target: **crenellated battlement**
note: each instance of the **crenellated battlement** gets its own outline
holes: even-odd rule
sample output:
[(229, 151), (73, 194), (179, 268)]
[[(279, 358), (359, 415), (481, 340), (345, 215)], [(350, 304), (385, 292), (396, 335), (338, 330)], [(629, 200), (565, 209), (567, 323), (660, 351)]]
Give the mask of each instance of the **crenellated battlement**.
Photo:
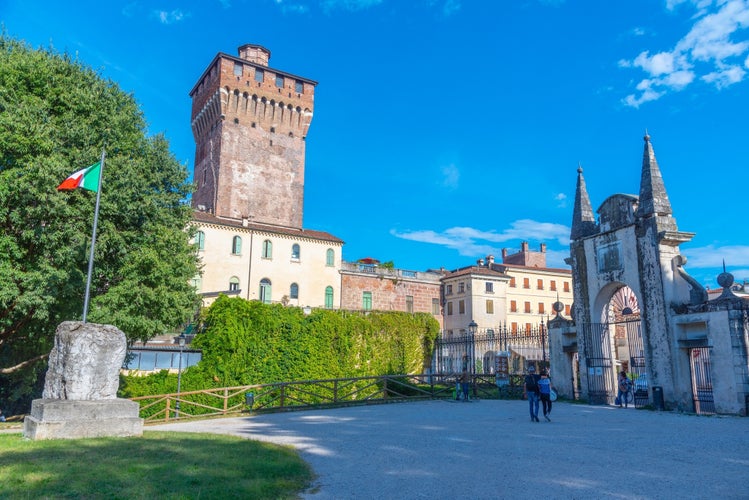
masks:
[(252, 216), (255, 221), (292, 227), (301, 227), (303, 211), (305, 140), (313, 117), (315, 81), (268, 67), (270, 51), (259, 45), (249, 44), (239, 47), (238, 57), (220, 53), (214, 58), (191, 91), (192, 105), (191, 125), (196, 144), (194, 175), (196, 189), (192, 199), (194, 206), (200, 205), (220, 216), (235, 217)]

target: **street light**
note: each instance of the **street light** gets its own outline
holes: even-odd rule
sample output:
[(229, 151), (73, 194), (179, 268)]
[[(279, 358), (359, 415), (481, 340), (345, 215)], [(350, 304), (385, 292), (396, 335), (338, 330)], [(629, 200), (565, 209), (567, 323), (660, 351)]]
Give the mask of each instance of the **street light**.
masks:
[(468, 330), (470, 338), (470, 353), (466, 352), (470, 355), (470, 363), (471, 365), (470, 370), (473, 375), (475, 372), (475, 337), (478, 327), (477, 323), (472, 319), (468, 326)]
[(183, 331), (178, 337), (179, 350), (178, 373), (178, 378), (177, 393), (175, 409), (176, 411), (176, 418), (179, 418), (180, 406), (181, 377), (182, 361), (182, 355), (184, 347), (186, 342), (186, 338)]

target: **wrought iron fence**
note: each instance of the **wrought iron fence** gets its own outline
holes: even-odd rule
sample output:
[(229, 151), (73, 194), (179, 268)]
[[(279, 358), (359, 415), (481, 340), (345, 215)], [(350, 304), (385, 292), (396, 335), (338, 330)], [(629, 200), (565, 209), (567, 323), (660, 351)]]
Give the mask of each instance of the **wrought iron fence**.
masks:
[(464, 371), (467, 366), (469, 373), (489, 375), (497, 372), (497, 361), (499, 353), (506, 353), (509, 357), (509, 374), (522, 374), (530, 363), (539, 367), (548, 365), (549, 352), (548, 347), (548, 330), (542, 325), (520, 331), (514, 331), (504, 325), (496, 328), (482, 330), (475, 333), (464, 332), (459, 335), (449, 335), (444, 332), (436, 341), (433, 356), (433, 370), (437, 373), (453, 374)]

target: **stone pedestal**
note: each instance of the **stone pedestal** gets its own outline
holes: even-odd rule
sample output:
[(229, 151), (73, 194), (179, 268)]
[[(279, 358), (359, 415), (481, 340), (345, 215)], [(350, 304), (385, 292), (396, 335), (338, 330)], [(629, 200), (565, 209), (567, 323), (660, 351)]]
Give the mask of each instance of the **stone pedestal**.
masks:
[(119, 371), (126, 353), (126, 335), (114, 326), (68, 321), (58, 325), (55, 336), (55, 344), (49, 357), (49, 366), (46, 376), (43, 398), (32, 401), (31, 413), (24, 419), (24, 436), (32, 440), (51, 439), (70, 439), (111, 436), (141, 436), (143, 421), (139, 417), (139, 405), (134, 402), (116, 397), (119, 381)]
[(83, 400), (38, 399), (32, 401), (31, 413), (24, 418), (24, 436), (32, 440), (55, 439), (71, 439), (112, 436), (123, 437), (142, 435), (143, 421), (139, 416), (139, 405), (129, 400), (123, 399), (94, 400), (90, 401)]

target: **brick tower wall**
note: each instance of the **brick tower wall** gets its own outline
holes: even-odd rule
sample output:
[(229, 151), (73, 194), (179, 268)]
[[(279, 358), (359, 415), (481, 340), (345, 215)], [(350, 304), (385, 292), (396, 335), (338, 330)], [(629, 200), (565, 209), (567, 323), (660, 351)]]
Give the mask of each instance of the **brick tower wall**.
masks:
[(196, 143), (196, 155), (194, 177), (197, 186), (192, 201), (194, 208), (210, 211), (219, 216), (250, 219), (254, 222), (301, 228), (303, 220), (305, 153), (305, 140), (312, 116), (316, 82), (266, 67), (270, 52), (262, 47), (247, 45), (239, 48), (240, 58), (219, 53), (193, 89), (192, 127)]

